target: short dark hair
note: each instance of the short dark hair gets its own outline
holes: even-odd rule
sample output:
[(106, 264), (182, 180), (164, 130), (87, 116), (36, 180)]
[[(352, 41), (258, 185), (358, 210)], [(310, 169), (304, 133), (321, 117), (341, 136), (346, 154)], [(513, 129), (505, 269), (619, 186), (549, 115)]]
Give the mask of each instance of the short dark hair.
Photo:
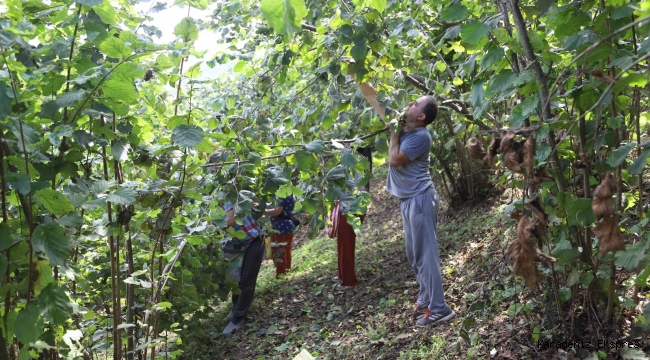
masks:
[(425, 96), (425, 97), (427, 101), (423, 108), (423, 112), (425, 115), (425, 124), (428, 125), (432, 123), (437, 117), (438, 113), (438, 106), (436, 101), (434, 97), (429, 95)]

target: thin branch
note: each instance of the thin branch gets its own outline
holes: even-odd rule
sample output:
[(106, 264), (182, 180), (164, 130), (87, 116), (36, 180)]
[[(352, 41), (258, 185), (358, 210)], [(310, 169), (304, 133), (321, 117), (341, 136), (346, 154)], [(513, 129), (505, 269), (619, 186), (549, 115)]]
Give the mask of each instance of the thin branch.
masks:
[[(370, 134), (350, 139), (346, 139), (338, 140), (336, 139), (323, 141), (324, 144), (332, 145), (334, 142), (341, 143), (352, 143), (357, 141), (361, 141), (369, 138), (388, 131), (390, 129), (387, 127), (380, 130), (374, 132)], [(229, 165), (236, 164), (248, 163), (253, 162), (250, 160), (239, 160), (227, 162), (214, 163), (202, 165), (202, 167), (208, 167)], [(281, 154), (264, 157), (260, 158), (260, 160), (267, 160), (285, 157), (288, 156), (293, 155), (299, 151), (297, 150)], [(303, 147), (307, 144), (294, 144), (292, 145), (285, 145), (288, 147)]]

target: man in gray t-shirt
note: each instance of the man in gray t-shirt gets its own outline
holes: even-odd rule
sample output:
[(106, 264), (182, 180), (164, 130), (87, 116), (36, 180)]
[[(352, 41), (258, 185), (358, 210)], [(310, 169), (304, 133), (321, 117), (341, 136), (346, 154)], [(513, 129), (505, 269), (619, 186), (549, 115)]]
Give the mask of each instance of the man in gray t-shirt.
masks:
[[(417, 326), (424, 326), (448, 321), (455, 317), (455, 312), (445, 303), (436, 235), (437, 215), (439, 207), (439, 199), (432, 182), (429, 170), (429, 162), (432, 139), (426, 127), (437, 117), (438, 108), (435, 99), (430, 96), (423, 96), (411, 102), (399, 122), (402, 131), (398, 134), (390, 125), (389, 164), (387, 191), (401, 200), (401, 211), (403, 223), (407, 258), (415, 273), (420, 289), (415, 308), (411, 315), (417, 319)], [(395, 113), (391, 108), (381, 106), (376, 98), (376, 91), (370, 83), (362, 83), (357, 85), (363, 95), (378, 113), (382, 119)]]

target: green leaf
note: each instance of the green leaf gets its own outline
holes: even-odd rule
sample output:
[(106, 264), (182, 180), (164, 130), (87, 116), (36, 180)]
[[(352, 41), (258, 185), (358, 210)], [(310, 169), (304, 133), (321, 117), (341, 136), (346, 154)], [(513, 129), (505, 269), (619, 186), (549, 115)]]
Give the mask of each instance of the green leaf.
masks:
[(341, 159), (341, 164), (345, 167), (354, 167), (354, 166), (357, 162), (357, 160), (355, 156), (349, 151), (345, 151), (342, 156)]
[(487, 88), (488, 90), (488, 97), (502, 93), (512, 88), (516, 77), (515, 73), (511, 69), (506, 69), (493, 76)]
[(157, 304), (156, 305), (156, 306), (162, 309), (166, 309), (171, 308), (172, 304), (171, 302), (161, 302)]
[(595, 221), (595, 217), (591, 206), (592, 204), (592, 199), (588, 199), (572, 197), (569, 199), (567, 199), (566, 207), (568, 219), (571, 224), (576, 225), (587, 226), (591, 224)]
[(644, 241), (640, 241), (633, 245), (626, 245), (626, 250), (616, 252), (616, 256), (615, 265), (623, 267), (631, 270), (635, 270), (638, 266), (640, 261), (646, 256), (646, 252), (648, 245), (648, 243)]
[(317, 139), (305, 145), (305, 149), (310, 152), (315, 153), (320, 153), (324, 151), (325, 149), (325, 145), (323, 141), (319, 139)]
[(594, 278), (594, 276), (593, 272), (589, 271), (587, 271), (580, 276), (580, 280), (581, 284), (585, 287), (587, 287), (590, 285)]
[(104, 0), (75, 0), (76, 3), (83, 5), (90, 6), (90, 7), (95, 6), (102, 4), (102, 1)]
[(0, 222), (0, 251), (3, 251), (7, 249), (13, 244), (13, 240), (10, 227), (6, 223), (2, 222), (1, 224)]
[(54, 281), (52, 270), (47, 260), (40, 260), (37, 264), (37, 272), (38, 276), (35, 281), (34, 286), (34, 292), (37, 297), (46, 286)]
[(63, 325), (71, 315), (72, 311), (71, 301), (65, 292), (64, 289), (54, 283), (51, 283), (44, 289), (38, 297), (38, 306), (41, 312), (41, 315), (52, 323), (52, 325)]
[(527, 97), (522, 103), (522, 116), (524, 117), (528, 117), (536, 112), (537, 108), (537, 106), (539, 103), (539, 97), (536, 93), (535, 95)]
[(326, 178), (328, 180), (332, 180), (343, 179), (346, 177), (344, 168), (342, 166), (338, 165), (333, 168), (327, 173)]
[(297, 151), (294, 155), (296, 164), (299, 170), (302, 171), (306, 172), (310, 170), (315, 163), (314, 159), (314, 155), (311, 154), (305, 151), (299, 150), (301, 151)]
[(386, 0), (366, 0), (366, 5), (375, 9), (380, 13), (384, 11), (386, 7)]
[(459, 4), (455, 4), (443, 7), (439, 15), (440, 19), (446, 22), (450, 23), (459, 21), (465, 19), (468, 11), (467, 7), (463, 5)]
[(285, 34), (291, 37), (292, 35), (300, 30), (302, 20), (307, 15), (308, 11), (303, 0), (261, 0), (261, 10), (265, 18), (278, 34)]
[(101, 180), (97, 180), (96, 182), (91, 185), (90, 190), (94, 195), (97, 195), (102, 194), (108, 191), (113, 186), (113, 182), (111, 181)]
[(505, 52), (502, 47), (495, 46), (491, 46), (485, 55), (481, 58), (480, 63), (481, 67), (486, 69), (504, 58)]
[(40, 316), (38, 306), (31, 305), (28, 307), (23, 309), (18, 313), (14, 327), (14, 333), (19, 341), (25, 344), (29, 344), (35, 342), (42, 335), (44, 327), (44, 321)]
[(476, 107), (480, 107), (483, 103), (484, 101), (485, 95), (483, 87), (484, 85), (484, 81), (477, 81), (472, 85), (471, 102), (472, 106)]
[(353, 58), (357, 60), (364, 60), (367, 54), (367, 47), (365, 41), (354, 44), (350, 52)]
[(566, 286), (570, 287), (574, 285), (578, 282), (579, 278), (579, 274), (576, 268), (573, 268), (570, 273), (568, 277), (566, 282)]
[(110, 37), (100, 44), (99, 48), (106, 56), (119, 59), (127, 57), (131, 54), (132, 50), (119, 38), (115, 37)]
[(130, 205), (134, 203), (136, 199), (137, 195), (136, 191), (130, 188), (126, 187), (120, 187), (112, 193), (107, 195), (106, 200), (115, 204), (124, 205)]
[(610, 153), (606, 163), (613, 167), (616, 167), (623, 163), (627, 157), (631, 150), (636, 149), (636, 142), (632, 142), (621, 146), (615, 150)]
[(65, 195), (56, 190), (53, 190), (49, 188), (46, 188), (39, 190), (35, 193), (34, 198), (42, 207), (48, 211), (57, 215), (63, 215), (74, 210), (73, 206)]
[(114, 159), (115, 160), (120, 161), (124, 161), (128, 160), (128, 151), (130, 147), (130, 145), (127, 141), (123, 140), (119, 140), (119, 141), (114, 142), (112, 146), (111, 147), (111, 153)]
[(58, 217), (55, 221), (61, 225), (66, 227), (73, 228), (77, 228), (83, 225), (83, 220), (80, 215), (76, 212), (71, 213), (61, 217)]
[(20, 194), (24, 195), (28, 194), (31, 190), (31, 179), (27, 174), (22, 172), (12, 173), (6, 174), (6, 180), (10, 183), (11, 187), (18, 191)]
[(239, 60), (233, 67), (233, 71), (236, 73), (243, 73), (247, 70), (246, 69), (247, 62), (243, 60)]
[(65, 229), (58, 224), (59, 223), (55, 223), (39, 224), (34, 231), (32, 241), (34, 249), (44, 253), (52, 266), (58, 266), (63, 265), (66, 258), (70, 256), (70, 246), (68, 237), (65, 234)]
[(187, 147), (192, 147), (201, 143), (204, 137), (204, 133), (202, 129), (196, 126), (192, 125), (180, 125), (175, 127), (172, 133), (171, 140), (176, 144), (180, 146)]
[(193, 41), (197, 40), (199, 33), (197, 25), (192, 17), (186, 17), (181, 20), (181, 22), (175, 26), (174, 30), (174, 34), (180, 37), (184, 42)]
[(119, 19), (118, 15), (115, 8), (113, 6), (108, 0), (104, 0), (101, 6), (95, 6), (93, 9), (98, 16), (100, 17), (101, 21), (108, 25), (116, 25)]
[(123, 82), (117, 79), (109, 79), (102, 84), (102, 90), (105, 97), (111, 98), (119, 101), (123, 101), (129, 104), (135, 104), (138, 100), (138, 95), (135, 88), (133, 84), (128, 82)]
[(0, 120), (5, 119), (12, 111), (12, 98), (8, 95), (11, 91), (10, 87), (8, 86), (6, 81), (2, 81), (4, 82), (0, 82)]
[(62, 107), (68, 107), (72, 106), (81, 101), (86, 97), (87, 91), (83, 90), (74, 90), (63, 94), (57, 97), (56, 104)]
[(647, 159), (650, 154), (650, 149), (646, 148), (638, 157), (628, 168), (629, 173), (633, 175), (638, 175), (642, 173), (644, 165), (645, 165)]
[(461, 27), (461, 39), (466, 42), (473, 45), (477, 44), (479, 41), (488, 35), (491, 29), (490, 26), (479, 22), (473, 21)]

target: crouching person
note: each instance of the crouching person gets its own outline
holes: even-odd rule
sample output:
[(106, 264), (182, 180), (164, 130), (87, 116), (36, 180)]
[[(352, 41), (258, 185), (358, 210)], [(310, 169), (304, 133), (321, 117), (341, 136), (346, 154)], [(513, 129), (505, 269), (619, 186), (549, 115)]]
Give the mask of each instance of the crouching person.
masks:
[(256, 286), (256, 282), (261, 265), (264, 251), (264, 242), (262, 238), (262, 234), (256, 222), (250, 214), (246, 215), (241, 218), (241, 225), (237, 224), (235, 217), (235, 209), (229, 201), (224, 207), (226, 214), (226, 224), (228, 228), (232, 227), (236, 231), (242, 230), (246, 235), (244, 239), (239, 239), (233, 238), (224, 243), (222, 248), (224, 253), (224, 258), (231, 262), (226, 271), (227, 275), (239, 284), (240, 294), (232, 294), (232, 300), (233, 306), (229, 316), (230, 322), (222, 333), (226, 336), (230, 336), (234, 332), (238, 330), (243, 326), (246, 315), (253, 301)]

